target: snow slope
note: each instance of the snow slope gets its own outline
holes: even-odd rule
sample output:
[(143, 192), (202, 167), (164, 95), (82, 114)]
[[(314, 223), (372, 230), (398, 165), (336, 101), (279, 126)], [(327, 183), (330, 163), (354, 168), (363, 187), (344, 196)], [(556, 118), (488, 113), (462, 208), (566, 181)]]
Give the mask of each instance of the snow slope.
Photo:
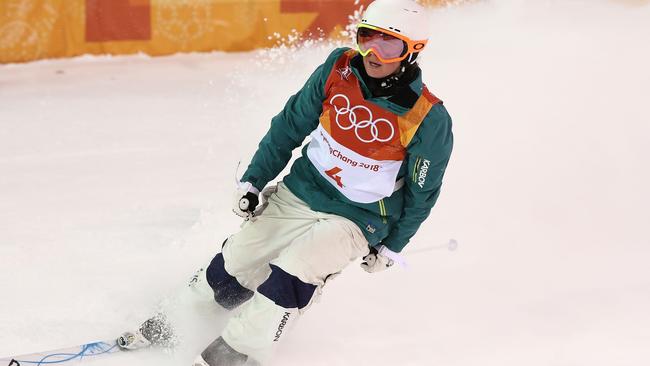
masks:
[[(646, 226), (649, 220), (650, 95), (650, 7), (623, 5), (606, 1), (538, 1), (497, 0), (434, 12), (433, 42), (421, 61), (427, 84), (444, 101), (454, 120), (456, 146), (438, 205), (405, 252), (410, 267), (369, 275), (354, 265), (326, 287), (322, 301), (311, 309), (280, 349), (273, 365), (522, 365), (533, 366), (598, 365), (637, 366), (650, 364), (650, 235)], [(26, 353), (112, 337), (146, 318), (162, 299), (173, 295), (196, 267), (208, 261), (239, 223), (229, 209), (237, 161), (247, 163), (273, 115), (331, 50), (331, 45), (315, 45), (297, 50), (229, 54), (215, 53), (162, 57), (91, 57), (0, 66), (0, 308), (0, 356)], [(224, 316), (210, 308), (192, 341), (175, 354), (155, 353), (126, 354), (100, 361), (96, 365), (186, 365), (219, 332)], [(444, 249), (450, 237), (460, 243), (456, 252)]]

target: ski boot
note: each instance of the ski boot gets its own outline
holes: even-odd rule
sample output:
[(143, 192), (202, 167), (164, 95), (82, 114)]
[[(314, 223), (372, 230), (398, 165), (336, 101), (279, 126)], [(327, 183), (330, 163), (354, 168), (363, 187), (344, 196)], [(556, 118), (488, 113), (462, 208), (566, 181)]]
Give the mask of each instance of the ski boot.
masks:
[(224, 341), (222, 337), (218, 337), (215, 341), (210, 344), (194, 361), (193, 366), (259, 366), (260, 364), (246, 355), (235, 350)]

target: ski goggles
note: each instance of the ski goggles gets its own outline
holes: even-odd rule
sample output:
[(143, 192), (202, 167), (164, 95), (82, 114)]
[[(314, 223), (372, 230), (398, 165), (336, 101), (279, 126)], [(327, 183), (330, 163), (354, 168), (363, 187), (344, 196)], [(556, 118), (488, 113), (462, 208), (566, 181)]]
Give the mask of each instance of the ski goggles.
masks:
[(407, 58), (409, 54), (420, 51), (426, 46), (427, 40), (415, 41), (411, 40), (401, 34), (366, 24), (359, 24), (357, 28), (357, 49), (364, 58), (372, 51), (382, 63), (392, 63), (401, 61)]

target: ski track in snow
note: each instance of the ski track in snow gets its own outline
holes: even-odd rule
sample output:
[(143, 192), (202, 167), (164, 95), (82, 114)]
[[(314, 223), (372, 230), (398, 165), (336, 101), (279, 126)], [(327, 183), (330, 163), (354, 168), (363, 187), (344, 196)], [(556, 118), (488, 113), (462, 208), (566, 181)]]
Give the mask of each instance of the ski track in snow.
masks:
[[(529, 366), (570, 365), (637, 366), (650, 364), (650, 236), (647, 229), (649, 198), (650, 74), (650, 6), (627, 6), (605, 1), (496, 1), (434, 11), (431, 43), (421, 62), (428, 87), (444, 101), (454, 120), (455, 148), (438, 205), (405, 252), (410, 267), (368, 275), (355, 264), (325, 288), (325, 297), (307, 313), (280, 349), (272, 365), (525, 365)], [(229, 211), (237, 161), (247, 164), (271, 119), (332, 48), (325, 44), (304, 49), (231, 54), (215, 53), (159, 57), (89, 57), (0, 66), (0, 330), (0, 357), (40, 351), (114, 337), (145, 319), (163, 299), (172, 297), (197, 267), (208, 262), (240, 221)], [(120, 354), (93, 363), (97, 365), (189, 365), (194, 356), (216, 336), (225, 322), (224, 314), (204, 309), (195, 333), (175, 353), (151, 352)], [(455, 252), (444, 249), (451, 237), (459, 242)]]

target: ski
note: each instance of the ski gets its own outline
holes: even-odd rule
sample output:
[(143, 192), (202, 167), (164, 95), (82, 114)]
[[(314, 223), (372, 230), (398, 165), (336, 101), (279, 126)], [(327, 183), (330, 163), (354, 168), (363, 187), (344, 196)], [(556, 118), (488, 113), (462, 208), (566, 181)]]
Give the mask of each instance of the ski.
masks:
[(58, 349), (46, 352), (40, 352), (4, 358), (0, 358), (0, 365), (5, 366), (16, 366), (39, 365), (60, 364), (70, 362), (79, 362), (88, 359), (96, 359), (122, 350), (114, 339), (109, 341), (102, 341), (89, 343), (72, 347)]
[[(196, 324), (202, 321), (201, 316), (212, 313), (216, 308), (214, 303), (212, 290), (204, 279), (206, 274), (204, 268), (200, 268), (179, 290), (177, 295), (166, 299), (158, 306), (158, 311), (134, 330), (124, 332), (115, 339), (84, 344), (72, 347), (58, 349), (50, 351), (0, 358), (0, 366), (23, 366), (61, 364), (72, 362), (80, 362), (99, 358), (122, 351), (129, 351), (148, 348), (170, 349), (178, 345), (178, 338), (172, 324), (178, 324), (182, 334), (188, 335), (194, 333), (196, 329)], [(190, 324), (189, 329), (183, 329), (183, 322)], [(193, 314), (199, 318), (192, 318)], [(168, 319), (169, 315), (173, 319)]]

